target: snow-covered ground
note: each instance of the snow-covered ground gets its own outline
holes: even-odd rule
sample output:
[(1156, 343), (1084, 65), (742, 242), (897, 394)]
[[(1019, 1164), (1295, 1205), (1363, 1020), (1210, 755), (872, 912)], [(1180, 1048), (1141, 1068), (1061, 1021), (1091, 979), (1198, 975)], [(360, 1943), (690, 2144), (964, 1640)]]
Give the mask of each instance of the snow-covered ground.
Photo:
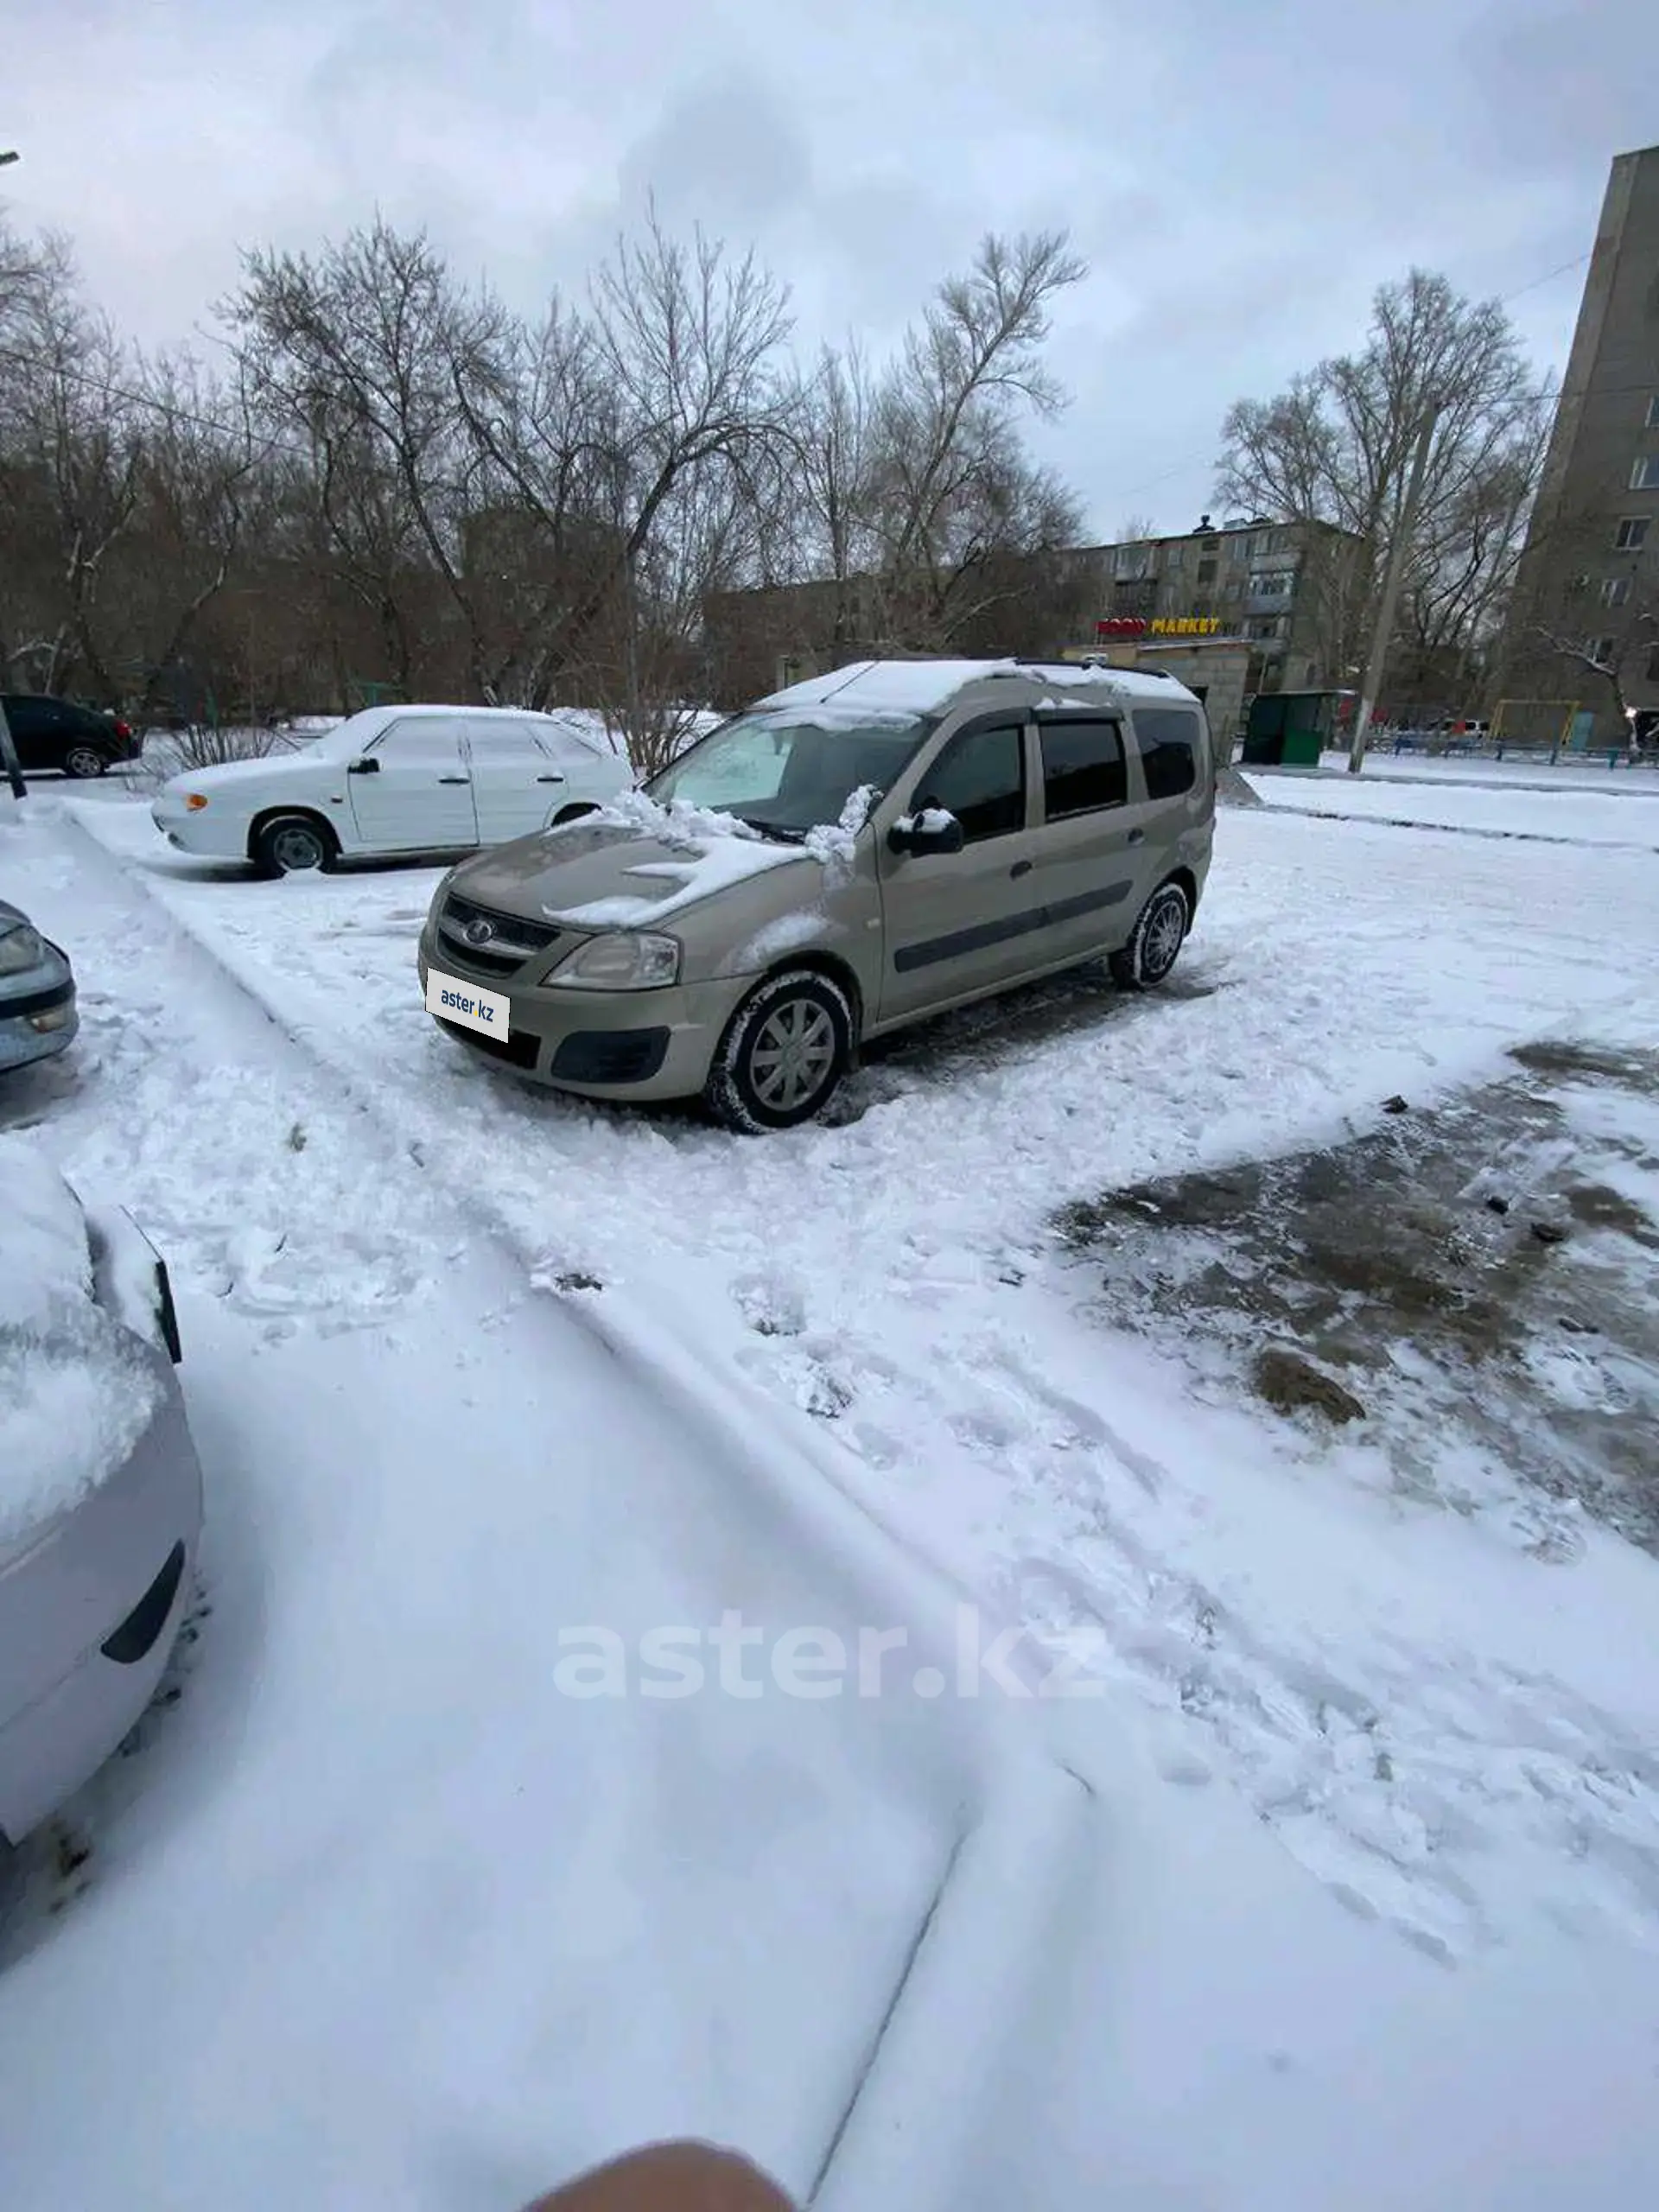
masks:
[[(1501, 793), (1526, 842), (1302, 818), (1280, 799), (1326, 781), (1262, 777), (1268, 808), (1224, 816), (1211, 893), (1173, 995), (1139, 1001), (1069, 982), (912, 1036), (861, 1073), (836, 1126), (740, 1143), (685, 1116), (603, 1110), (531, 1090), (461, 1054), (422, 1012), (412, 952), (435, 874), (406, 870), (259, 886), (170, 855), (122, 793), (37, 794), (0, 844), (0, 882), (75, 952), (86, 1025), (77, 1051), (6, 1103), (77, 1172), (116, 1179), (175, 1268), (214, 1522), (207, 1623), (176, 1708), (76, 1816), (96, 1842), (86, 1894), (22, 1914), (0, 2017), (0, 2142), (19, 2203), (512, 2208), (576, 2161), (664, 2126), (736, 2136), (804, 2193), (852, 2106), (820, 2202), (1255, 2207), (1629, 2207), (1659, 2190), (1659, 1565), (1592, 1524), (1565, 1560), (1541, 1556), (1535, 1514), (1498, 1482), (1454, 1514), (1389, 1482), (1383, 1440), (1340, 1442), (1193, 1385), (1178, 1363), (1100, 1325), (1090, 1271), (1056, 1236), (1055, 1210), (1128, 1181), (1343, 1136), (1400, 1090), (1425, 1103), (1541, 1036), (1647, 1045), (1659, 1030), (1654, 835), (1584, 831), (1575, 794)], [(728, 1606), (775, 1626), (908, 1626), (950, 1681), (955, 1602), (1013, 1629), (1020, 1681), (1064, 1662), (1094, 1698), (571, 1698), (556, 1675), (560, 1626), (715, 1626)], [(854, 2095), (912, 1944), (955, 1880), (955, 1929)], [(1068, 1810), (1059, 1759), (1095, 1793)], [(95, 2081), (99, 2130), (71, 2120)], [(1372, 787), (1330, 782), (1354, 815)]]
[(1506, 763), (1414, 762), (1379, 756), (1356, 779), (1343, 770), (1249, 770), (1245, 779), (1271, 806), (1325, 817), (1459, 830), (1504, 837), (1550, 840), (1659, 853), (1659, 774), (1642, 769), (1618, 772), (1563, 768), (1560, 782), (1541, 785), (1538, 768), (1505, 775)]
[[(1461, 754), (1432, 755), (1421, 751), (1395, 753), (1385, 744), (1368, 749), (1363, 770), (1364, 779), (1382, 778), (1423, 782), (1459, 782), (1498, 788), (1548, 791), (1579, 788), (1606, 791), (1611, 783), (1623, 793), (1659, 797), (1659, 763), (1649, 753), (1633, 760), (1624, 753), (1611, 767), (1606, 754), (1563, 754), (1552, 764), (1546, 752), (1512, 753), (1501, 760), (1491, 755)], [(1300, 772), (1348, 775), (1346, 748), (1325, 753), (1320, 771)]]

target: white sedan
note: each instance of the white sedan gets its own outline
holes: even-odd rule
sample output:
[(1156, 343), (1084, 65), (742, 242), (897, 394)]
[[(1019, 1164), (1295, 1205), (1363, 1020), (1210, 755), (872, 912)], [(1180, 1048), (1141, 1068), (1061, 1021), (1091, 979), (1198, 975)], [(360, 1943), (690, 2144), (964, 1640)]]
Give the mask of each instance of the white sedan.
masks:
[(172, 844), (190, 854), (249, 862), (267, 876), (329, 868), (340, 861), (401, 856), (445, 857), (505, 842), (594, 809), (633, 783), (627, 758), (608, 747), (601, 728), (590, 716), (454, 706), (394, 706), (372, 709), (349, 718), (296, 754), (212, 766), (175, 776), (162, 787), (151, 817)]

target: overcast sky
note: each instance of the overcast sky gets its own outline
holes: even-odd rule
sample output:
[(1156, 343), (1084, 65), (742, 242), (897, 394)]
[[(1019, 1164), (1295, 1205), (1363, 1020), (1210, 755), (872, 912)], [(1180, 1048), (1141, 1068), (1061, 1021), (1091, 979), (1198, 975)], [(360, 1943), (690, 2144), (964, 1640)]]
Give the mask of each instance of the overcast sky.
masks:
[(24, 156), (1, 178), (13, 222), (70, 232), (91, 289), (124, 329), (150, 344), (188, 338), (236, 278), (239, 245), (312, 245), (373, 214), (429, 230), (457, 265), (526, 307), (582, 274), (653, 194), (665, 222), (753, 245), (793, 289), (801, 344), (854, 331), (879, 351), (985, 230), (1065, 226), (1092, 270), (1058, 317), (1052, 356), (1075, 400), (1038, 446), (1084, 495), (1091, 534), (1110, 537), (1132, 511), (1175, 531), (1210, 505), (1219, 420), (1235, 396), (1271, 393), (1294, 370), (1360, 340), (1374, 287), (1418, 261), (1480, 295), (1519, 293), (1511, 311), (1541, 365), (1563, 362), (1584, 271), (1548, 274), (1589, 251), (1611, 156), (1659, 138), (1659, 66), (1649, 0), (1, 0), (0, 142)]

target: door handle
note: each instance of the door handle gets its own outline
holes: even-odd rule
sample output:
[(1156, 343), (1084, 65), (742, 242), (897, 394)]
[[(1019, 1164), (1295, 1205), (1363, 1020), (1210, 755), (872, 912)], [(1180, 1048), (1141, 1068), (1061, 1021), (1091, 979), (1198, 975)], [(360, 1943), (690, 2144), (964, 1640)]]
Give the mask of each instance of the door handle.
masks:
[(467, 785), (471, 779), (466, 776), (442, 776), (436, 780), (442, 785)]
[(566, 779), (560, 772), (538, 775), (537, 781), (540, 784), (563, 784)]
[(1011, 878), (1017, 879), (1024, 876), (1031, 872), (1033, 865), (1030, 860), (1022, 860), (1013, 866), (1010, 870)]
[(1146, 834), (1143, 829), (1136, 828), (1128, 832), (1127, 842), (1131, 847), (1144, 842)]

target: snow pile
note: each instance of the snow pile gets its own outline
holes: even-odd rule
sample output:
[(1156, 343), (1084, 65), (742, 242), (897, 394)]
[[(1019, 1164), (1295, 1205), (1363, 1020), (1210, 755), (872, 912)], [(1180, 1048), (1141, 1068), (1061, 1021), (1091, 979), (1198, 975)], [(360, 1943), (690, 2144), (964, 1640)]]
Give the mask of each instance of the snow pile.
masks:
[(761, 842), (760, 833), (734, 815), (677, 800), (664, 806), (642, 790), (635, 789), (620, 793), (583, 819), (581, 826), (588, 830), (606, 825), (624, 828), (675, 849), (699, 855), (709, 838), (727, 838)]
[(850, 874), (855, 855), (857, 836), (864, 828), (880, 794), (874, 785), (858, 786), (849, 796), (836, 824), (816, 825), (807, 834), (804, 843), (808, 853), (823, 865), (831, 882), (844, 882)]
[(5, 1264), (0, 1274), (0, 1329), (8, 1332), (41, 1327), (60, 1300), (91, 1298), (92, 1268), (83, 1215), (77, 1198), (48, 1159), (20, 1136), (0, 1135), (0, 1234)]
[(90, 1255), (80, 1205), (46, 1158), (19, 1137), (0, 1136), (0, 1547), (8, 1546), (71, 1506), (126, 1456), (154, 1414), (158, 1386), (126, 1332), (92, 1301)]
[(849, 796), (836, 823), (813, 826), (800, 844), (773, 842), (736, 816), (679, 801), (664, 806), (639, 789), (624, 793), (574, 826), (588, 831), (602, 824), (631, 829), (677, 857), (664, 861), (641, 861), (621, 870), (625, 879), (670, 886), (654, 896), (619, 894), (569, 908), (545, 904), (543, 910), (551, 920), (594, 928), (644, 928), (750, 877), (808, 857), (819, 862), (830, 884), (843, 883), (850, 874), (857, 839), (879, 795), (874, 786), (864, 785)]

